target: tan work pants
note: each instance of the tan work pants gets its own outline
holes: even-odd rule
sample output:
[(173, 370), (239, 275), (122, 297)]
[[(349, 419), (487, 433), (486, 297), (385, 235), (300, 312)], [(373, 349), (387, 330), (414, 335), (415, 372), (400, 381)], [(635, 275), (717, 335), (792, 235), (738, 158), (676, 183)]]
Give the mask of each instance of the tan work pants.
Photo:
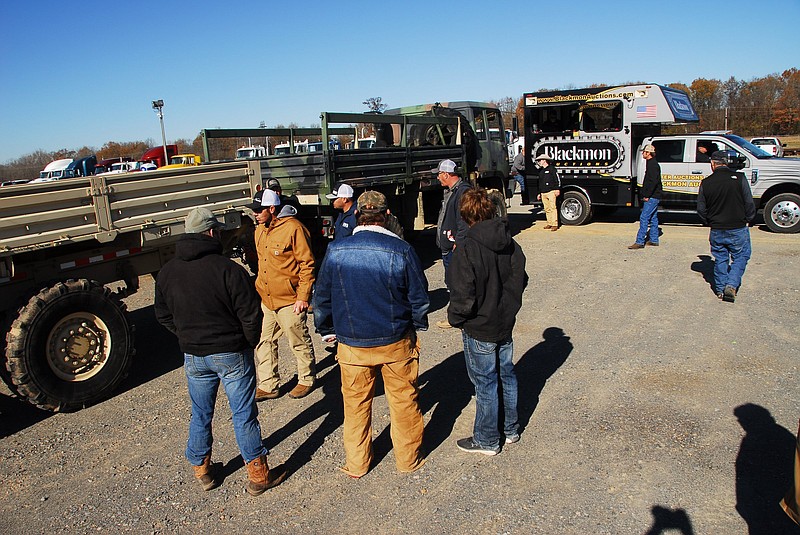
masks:
[(557, 195), (555, 190), (541, 194), (542, 200), (548, 225), (555, 227), (558, 227), (558, 216), (556, 204)]
[(314, 385), (315, 375), (315, 358), (312, 341), (306, 323), (307, 313), (295, 314), (293, 310), (293, 305), (288, 305), (275, 311), (269, 310), (262, 302), (261, 306), (264, 315), (262, 325), (261, 339), (256, 348), (258, 387), (262, 390), (269, 392), (277, 390), (280, 384), (280, 378), (278, 366), (278, 341), (281, 335), (285, 333), (290, 347), (297, 361), (297, 368), (298, 384), (309, 386)]
[[(349, 364), (340, 360), (344, 409), (343, 438), (347, 464), (342, 470), (351, 475), (359, 477), (367, 473), (373, 458), (372, 441), (372, 404), (375, 388), (375, 379), (379, 370), (382, 376), (390, 413), (390, 428), (397, 469), (401, 472), (413, 472), (426, 462), (421, 453), (424, 424), (419, 405), (418, 373), (419, 369), (418, 351), (414, 351), (406, 358), (396, 362), (368, 365)], [(339, 351), (351, 349), (339, 342)], [(368, 349), (379, 352), (389, 346)], [(362, 352), (365, 348), (352, 348)]]

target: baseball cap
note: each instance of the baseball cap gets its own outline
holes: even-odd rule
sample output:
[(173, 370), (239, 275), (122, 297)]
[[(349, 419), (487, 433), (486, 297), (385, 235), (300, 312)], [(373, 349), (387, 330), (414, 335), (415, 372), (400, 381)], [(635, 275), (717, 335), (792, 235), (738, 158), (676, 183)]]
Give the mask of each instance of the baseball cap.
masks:
[(431, 169), (432, 174), (437, 174), (440, 172), (446, 172), (450, 174), (455, 174), (456, 166), (455, 162), (449, 159), (445, 159), (440, 162), (437, 168)]
[(338, 198), (353, 198), (354, 194), (354, 190), (350, 185), (346, 184), (340, 184), (333, 189), (331, 193), (326, 195), (326, 198), (332, 200)]
[(282, 189), (278, 180), (274, 178), (270, 178), (267, 182), (267, 188), (274, 191), (275, 189), (280, 190)]
[(656, 150), (654, 146), (650, 144), (647, 144), (642, 150), (642, 152), (647, 152), (655, 154)]
[(359, 196), (357, 202), (357, 210), (360, 212), (382, 212), (387, 210), (387, 201), (385, 195), (377, 191), (366, 191)]
[(202, 207), (198, 207), (191, 210), (185, 219), (185, 233), (201, 233), (214, 228), (225, 227), (224, 223), (218, 221), (212, 212), (206, 208)]
[(260, 212), (265, 208), (271, 206), (279, 206), (281, 203), (280, 199), (277, 193), (270, 189), (265, 189), (256, 193), (253, 199), (253, 203), (250, 205), (250, 209), (255, 212)]

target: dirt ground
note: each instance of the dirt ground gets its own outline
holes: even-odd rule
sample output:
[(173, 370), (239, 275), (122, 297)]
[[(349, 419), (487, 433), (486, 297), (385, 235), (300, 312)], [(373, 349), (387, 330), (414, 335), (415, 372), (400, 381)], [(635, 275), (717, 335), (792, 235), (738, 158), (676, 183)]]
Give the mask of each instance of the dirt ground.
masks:
[[(375, 466), (367, 476), (353, 481), (337, 470), (344, 462), (341, 438), (342, 411), (338, 372), (333, 353), (314, 335), (321, 386), (301, 401), (285, 397), (260, 404), (260, 419), (271, 465), (283, 464), (291, 472), (285, 483), (255, 499), (244, 492), (245, 472), (236, 445), (225, 397), (221, 395), (215, 422), (214, 460), (224, 465), (224, 483), (212, 492), (200, 491), (183, 456), (190, 408), (176, 341), (153, 320), (151, 278), (142, 278), (142, 292), (126, 300), (137, 328), (137, 359), (131, 376), (112, 399), (72, 414), (43, 414), (4, 392), (0, 397), (0, 531), (7, 533), (74, 532), (198, 533), (202, 532), (343, 533), (691, 534), (800, 533), (777, 506), (791, 479), (792, 455), (800, 410), (799, 387), (800, 237), (752, 228), (753, 254), (736, 304), (719, 302), (709, 286), (712, 265), (706, 231), (693, 216), (663, 216), (661, 247), (629, 252), (637, 227), (635, 210), (624, 210), (590, 225), (545, 232), (543, 216), (516, 205), (509, 218), (525, 254), (530, 281), (514, 335), (516, 369), (519, 378), (522, 439), (492, 458), (458, 451), (455, 440), (470, 435), (476, 408), (464, 365), (459, 330), (440, 330), (432, 324), (445, 317), (446, 302), (441, 263), (427, 234), (417, 242), (429, 281), (432, 302), (431, 329), (421, 334), (420, 387), (428, 462), (420, 471), (406, 476), (395, 471), (386, 401), (380, 391), (374, 407)], [(292, 378), (294, 362), (283, 343), (281, 369), (287, 382)]]

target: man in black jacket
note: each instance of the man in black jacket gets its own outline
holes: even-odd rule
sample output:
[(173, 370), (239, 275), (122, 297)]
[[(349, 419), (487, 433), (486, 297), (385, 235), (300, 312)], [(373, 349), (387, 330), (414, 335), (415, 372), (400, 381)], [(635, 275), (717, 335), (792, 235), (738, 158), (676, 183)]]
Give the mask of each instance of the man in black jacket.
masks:
[(540, 167), (538, 180), (539, 192), (537, 199), (542, 201), (545, 212), (547, 223), (543, 228), (546, 230), (557, 231), (559, 227), (558, 219), (557, 198), (560, 194), (561, 183), (560, 178), (555, 168), (549, 164), (554, 159), (546, 154), (541, 154), (535, 157), (535, 164)]
[(157, 320), (178, 337), (179, 347), (184, 353), (184, 363), (192, 412), (185, 455), (193, 467), (195, 476), (206, 491), (217, 486), (211, 461), (212, 443), (212, 422), (219, 383), (223, 384), (231, 408), (236, 439), (247, 468), (249, 482), (245, 490), (252, 495), (257, 495), (278, 484), (286, 476), (283, 471), (269, 470), (266, 460), (267, 450), (263, 445), (255, 400), (256, 381), (253, 348), (259, 341), (262, 317), (260, 299), (244, 269), (222, 255), (222, 245), (216, 234), (222, 225), (207, 208), (194, 208), (185, 219), (185, 233), (176, 244), (176, 257), (165, 264), (157, 278), (154, 307)]
[(711, 227), (709, 238), (711, 252), (715, 259), (714, 272), (714, 289), (717, 296), (727, 302), (734, 302), (748, 261), (751, 255), (751, 247), (748, 223), (753, 221), (756, 211), (750, 187), (744, 174), (729, 168), (735, 157), (734, 151), (715, 151), (711, 157), (712, 173), (702, 181), (698, 192), (697, 211), (704, 223)]
[(525, 257), (519, 245), (512, 239), (506, 219), (495, 218), (495, 208), (484, 189), (466, 191), (462, 197), (461, 214), (469, 226), (465, 239), (453, 253), (451, 296), (447, 314), (451, 325), (461, 328), (468, 374), (476, 390), (476, 415), (472, 437), (457, 440), (457, 446), (463, 451), (495, 456), (500, 450), (498, 378), (502, 387), (504, 414), (502, 425), (505, 444), (509, 444), (519, 441), (519, 429), (517, 409), (517, 379), (514, 371), (512, 330), (522, 303), (522, 296), (527, 280), (525, 269)]
[(646, 167), (641, 192), (642, 208), (640, 216), (640, 224), (635, 243), (629, 246), (628, 249), (642, 249), (646, 246), (659, 246), (658, 207), (663, 190), (660, 167), (655, 157), (655, 147), (651, 145), (646, 145), (641, 153), (646, 162)]
[[(437, 177), (441, 185), (445, 188), (442, 205), (438, 217), (436, 242), (441, 251), (445, 276), (445, 284), (449, 291), (451, 279), (449, 273), (449, 267), (453, 252), (463, 239), (466, 234), (468, 227), (459, 213), (460, 204), (463, 193), (471, 188), (470, 184), (462, 180), (456, 171), (456, 165), (451, 159), (441, 160), (437, 168), (431, 170)], [(440, 328), (446, 329), (452, 326), (445, 320), (441, 320), (435, 323)]]

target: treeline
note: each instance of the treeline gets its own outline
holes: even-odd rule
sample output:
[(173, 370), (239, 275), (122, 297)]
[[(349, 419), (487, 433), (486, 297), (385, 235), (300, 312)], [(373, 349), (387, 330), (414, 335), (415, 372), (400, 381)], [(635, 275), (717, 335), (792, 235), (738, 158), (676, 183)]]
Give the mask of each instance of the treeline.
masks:
[[(699, 124), (687, 126), (684, 130), (691, 132), (727, 129), (745, 137), (764, 135), (788, 135), (800, 133), (800, 70), (793, 67), (780, 74), (772, 74), (749, 81), (738, 80), (733, 77), (725, 80), (698, 78), (688, 85), (680, 83), (671, 83), (666, 85), (687, 91), (700, 118)], [(0, 180), (32, 179), (50, 162), (62, 158), (76, 158), (96, 154), (99, 159), (117, 157), (139, 158), (147, 149), (161, 144), (151, 138), (143, 141), (123, 142), (108, 142), (99, 149), (86, 146), (76, 149), (63, 149), (52, 152), (39, 150), (0, 165)], [(507, 128), (511, 126), (511, 118), (516, 112), (521, 124), (522, 118), (521, 110), (522, 98), (504, 97), (494, 102), (502, 109)], [(247, 139), (215, 140), (215, 154), (228, 154), (232, 156), (238, 147), (248, 143)], [(202, 140), (199, 134), (194, 140), (182, 139), (174, 141), (180, 152), (202, 154)], [(638, 82), (627, 82), (619, 84), (592, 84), (597, 87), (612, 85), (625, 85)], [(253, 139), (254, 144), (262, 143)]]

